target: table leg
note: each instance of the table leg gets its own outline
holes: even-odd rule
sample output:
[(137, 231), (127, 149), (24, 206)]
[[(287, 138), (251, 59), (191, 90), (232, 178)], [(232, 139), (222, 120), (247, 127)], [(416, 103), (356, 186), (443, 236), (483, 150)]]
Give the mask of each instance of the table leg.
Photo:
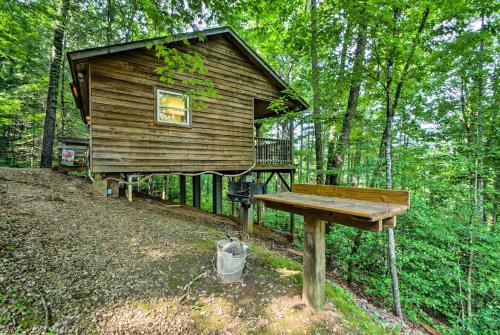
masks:
[(303, 264), (303, 281), (302, 298), (305, 303), (317, 310), (323, 307), (325, 296), (325, 222), (305, 216), (304, 221), (304, 241)]

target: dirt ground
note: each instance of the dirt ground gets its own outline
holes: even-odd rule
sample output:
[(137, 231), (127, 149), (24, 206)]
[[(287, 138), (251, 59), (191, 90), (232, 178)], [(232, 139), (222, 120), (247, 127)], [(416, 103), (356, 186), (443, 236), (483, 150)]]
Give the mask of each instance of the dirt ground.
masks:
[(380, 325), (360, 309), (340, 287), (331, 284), (327, 287), (328, 299), (324, 312), (314, 314), (300, 302), (301, 278), (300, 265), (265, 249), (265, 242), (255, 238), (250, 239), (250, 255), (242, 283), (221, 284), (214, 275), (212, 264), (216, 241), (226, 233), (238, 235), (230, 225), (214, 222), (213, 216), (192, 214), (194, 210), (169, 206), (164, 203), (138, 198), (129, 204), (124, 198), (113, 199), (100, 196), (83, 179), (64, 175), (48, 169), (2, 169), (0, 173), (0, 333), (17, 333), (154, 334), (386, 334), (392, 327)]

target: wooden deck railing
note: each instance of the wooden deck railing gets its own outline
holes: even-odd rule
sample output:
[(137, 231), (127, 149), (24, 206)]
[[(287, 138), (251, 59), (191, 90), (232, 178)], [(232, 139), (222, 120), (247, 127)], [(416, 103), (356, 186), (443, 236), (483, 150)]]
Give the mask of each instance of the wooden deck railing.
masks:
[(293, 164), (292, 159), (292, 152), (291, 141), (288, 139), (282, 139), (266, 138), (256, 137), (255, 140), (255, 161), (256, 165), (276, 166), (277, 165), (283, 166), (286, 165), (288, 166)]

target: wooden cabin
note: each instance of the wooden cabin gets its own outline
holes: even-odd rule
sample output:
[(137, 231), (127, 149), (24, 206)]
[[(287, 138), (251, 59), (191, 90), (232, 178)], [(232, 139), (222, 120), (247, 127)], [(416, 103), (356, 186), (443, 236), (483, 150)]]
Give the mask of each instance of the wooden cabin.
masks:
[[(261, 138), (256, 136), (255, 121), (277, 115), (268, 108), (271, 101), (285, 97), (283, 92), (288, 89), (287, 84), (230, 28), (225, 27), (174, 36), (168, 39), (167, 46), (183, 52), (195, 52), (201, 55), (207, 71), (203, 78), (210, 80), (218, 96), (214, 98), (201, 98), (203, 108), (197, 108), (191, 102), (198, 97), (188, 95), (190, 87), (184, 85), (183, 80), (201, 77), (186, 72), (175, 74), (173, 84), (162, 81), (156, 71), (158, 67), (164, 66), (164, 61), (156, 57), (154, 50), (148, 49), (148, 45), (166, 40), (162, 38), (144, 40), (96, 48), (74, 51), (67, 54), (73, 79), (72, 90), (84, 123), (89, 127), (89, 166), (92, 174), (173, 173), (209, 171), (232, 172), (244, 171), (255, 165), (254, 171), (293, 171), (291, 135), (286, 138)], [(286, 99), (286, 106), (289, 111), (302, 111), (309, 107), (300, 97)]]

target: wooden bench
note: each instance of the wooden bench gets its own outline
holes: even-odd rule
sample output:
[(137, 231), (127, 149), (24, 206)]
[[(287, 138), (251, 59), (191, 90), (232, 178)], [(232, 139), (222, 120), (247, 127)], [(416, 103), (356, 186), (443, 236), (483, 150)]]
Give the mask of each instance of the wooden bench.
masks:
[(409, 208), (409, 192), (393, 190), (343, 187), (335, 186), (304, 184), (292, 184), (292, 192), (254, 196), (254, 199), (263, 203), (266, 207), (284, 211), (304, 216), (304, 240), (303, 269), (304, 275), (302, 297), (307, 304), (316, 309), (321, 309), (324, 303), (325, 269), (325, 221), (346, 225), (364, 230), (376, 232), (382, 231), (384, 227), (396, 227), (396, 216), (404, 214)]

